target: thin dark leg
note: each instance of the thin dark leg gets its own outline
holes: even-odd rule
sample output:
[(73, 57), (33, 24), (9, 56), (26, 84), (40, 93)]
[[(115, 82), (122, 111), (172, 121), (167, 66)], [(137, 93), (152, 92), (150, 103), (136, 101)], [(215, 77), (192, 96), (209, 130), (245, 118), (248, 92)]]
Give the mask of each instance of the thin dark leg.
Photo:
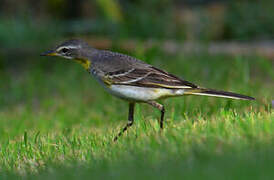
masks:
[(165, 109), (163, 105), (162, 104), (161, 115), (160, 124), (160, 128), (163, 129), (163, 125), (164, 119)]
[(147, 103), (156, 108), (160, 110), (161, 112), (160, 127), (162, 129), (163, 129), (163, 125), (164, 119), (165, 109), (163, 105), (158, 103), (155, 101), (151, 101), (147, 102)]
[(134, 119), (134, 109), (135, 103), (129, 103), (129, 107), (128, 120), (127, 125), (122, 129), (116, 137), (115, 135), (114, 141), (117, 141), (118, 137), (120, 137), (129, 127), (133, 125)]

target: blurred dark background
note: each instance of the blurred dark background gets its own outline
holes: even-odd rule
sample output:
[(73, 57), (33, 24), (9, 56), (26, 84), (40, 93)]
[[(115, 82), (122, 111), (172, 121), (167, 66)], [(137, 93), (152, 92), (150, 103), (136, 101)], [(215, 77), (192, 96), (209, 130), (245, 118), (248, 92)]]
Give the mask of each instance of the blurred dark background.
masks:
[[(1, 171), (0, 178), (11, 179), (4, 173), (5, 169), (20, 175), (41, 173), (45, 180), (51, 177), (57, 178), (102, 177), (126, 179), (122, 177), (154, 177), (161, 179), (171, 174), (178, 177), (194, 179), (235, 176), (247, 179), (272, 175), (274, 127), (273, 114), (274, 70), (274, 0), (0, 0), (0, 163)], [(165, 100), (167, 129), (160, 135), (157, 120), (160, 112), (144, 105), (136, 105), (136, 122), (131, 132), (116, 144), (112, 144), (112, 137), (126, 122), (127, 104), (105, 92), (87, 73), (80, 65), (60, 58), (39, 57), (39, 54), (70, 38), (82, 38), (94, 47), (126, 53), (200, 86), (235, 92), (255, 97), (255, 102), (226, 100), (219, 98), (213, 98), (189, 96)], [(86, 162), (90, 163), (91, 169), (84, 167)], [(62, 171), (61, 166), (70, 169)], [(39, 179), (38, 175), (32, 179)], [(79, 167), (73, 166), (80, 163)]]
[(218, 41), (263, 42), (273, 40), (274, 32), (274, 2), (270, 0), (195, 0), (85, 0), (50, 0), (46, 1), (42, 0), (1, 0), (0, 9), (0, 49), (3, 54), (4, 50), (17, 48), (17, 50), (32, 51), (38, 48), (44, 48), (53, 42), (59, 41), (71, 37), (83, 37), (92, 41), (95, 46), (106, 48), (117, 41), (126, 40), (139, 40), (143, 41), (154, 40), (170, 40), (178, 42), (187, 42), (191, 41), (212, 42)]
[[(274, 1), (268, 0), (159, 0), (35, 0), (1, 0), (0, 5), (0, 81), (1, 79), (0, 90), (5, 96), (1, 97), (5, 105), (13, 99), (30, 99), (25, 96), (28, 92), (31, 98), (34, 93), (32, 89), (24, 92), (20, 85), (25, 87), (27, 78), (34, 78), (38, 82), (44, 81), (48, 72), (52, 77), (55, 73), (66, 74), (65, 71), (80, 72), (79, 79), (84, 82), (81, 72), (74, 64), (68, 65), (61, 61), (50, 60), (46, 58), (40, 58), (39, 54), (70, 38), (81, 38), (87, 41), (96, 48), (105, 49), (126, 53), (159, 67), (164, 68), (186, 78), (193, 77), (203, 82), (208, 82), (208, 78), (219, 77), (224, 84), (223, 80), (220, 75), (224, 70), (209, 76), (194, 76), (196, 70), (211, 71), (227, 63), (227, 59), (231, 60), (228, 68), (234, 64), (238, 67), (242, 67), (237, 64), (239, 59), (241, 63), (246, 63), (243, 69), (252, 69), (245, 72), (247, 76), (258, 77), (258, 71), (267, 73), (263, 78), (267, 82), (273, 77), (274, 41)], [(193, 59), (197, 64), (195, 68), (185, 68)], [(45, 86), (52, 87), (56, 86), (42, 83), (40, 88), (45, 90)], [(172, 59), (174, 63), (167, 63)], [(18, 89), (13, 93), (11, 89)], [(246, 55), (250, 57), (246, 61)], [(258, 70), (259, 65), (263, 68)], [(37, 82), (34, 90), (38, 87)]]

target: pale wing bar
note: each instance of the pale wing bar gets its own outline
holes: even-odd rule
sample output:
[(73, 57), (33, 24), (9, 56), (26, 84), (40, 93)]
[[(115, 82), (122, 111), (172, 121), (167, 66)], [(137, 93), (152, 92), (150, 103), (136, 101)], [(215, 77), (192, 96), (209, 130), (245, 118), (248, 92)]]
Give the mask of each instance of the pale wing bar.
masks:
[(148, 67), (150, 68), (141, 69), (137, 69), (133, 68), (125, 71), (121, 71), (111, 72), (107, 74), (106, 75), (112, 84), (121, 85), (127, 85), (143, 87), (168, 88), (170, 89), (197, 88), (197, 86), (187, 81), (185, 81), (173, 75), (166, 72), (153, 67)]

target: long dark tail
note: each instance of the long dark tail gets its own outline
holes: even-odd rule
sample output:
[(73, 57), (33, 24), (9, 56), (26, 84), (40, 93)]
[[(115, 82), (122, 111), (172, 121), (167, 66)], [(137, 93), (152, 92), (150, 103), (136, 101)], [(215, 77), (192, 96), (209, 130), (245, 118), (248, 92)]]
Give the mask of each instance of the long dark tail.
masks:
[(197, 89), (186, 90), (184, 94), (199, 95), (210, 96), (219, 97), (235, 99), (248, 100), (255, 100), (255, 98), (248, 96), (235, 93), (223, 91), (208, 89), (197, 88)]

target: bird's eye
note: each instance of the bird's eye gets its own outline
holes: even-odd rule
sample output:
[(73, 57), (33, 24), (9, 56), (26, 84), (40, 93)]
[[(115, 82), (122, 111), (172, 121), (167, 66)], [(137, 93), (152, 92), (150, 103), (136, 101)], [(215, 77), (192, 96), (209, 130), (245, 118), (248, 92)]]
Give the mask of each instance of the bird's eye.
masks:
[(68, 48), (64, 48), (60, 51), (63, 53), (67, 53), (68, 52)]

